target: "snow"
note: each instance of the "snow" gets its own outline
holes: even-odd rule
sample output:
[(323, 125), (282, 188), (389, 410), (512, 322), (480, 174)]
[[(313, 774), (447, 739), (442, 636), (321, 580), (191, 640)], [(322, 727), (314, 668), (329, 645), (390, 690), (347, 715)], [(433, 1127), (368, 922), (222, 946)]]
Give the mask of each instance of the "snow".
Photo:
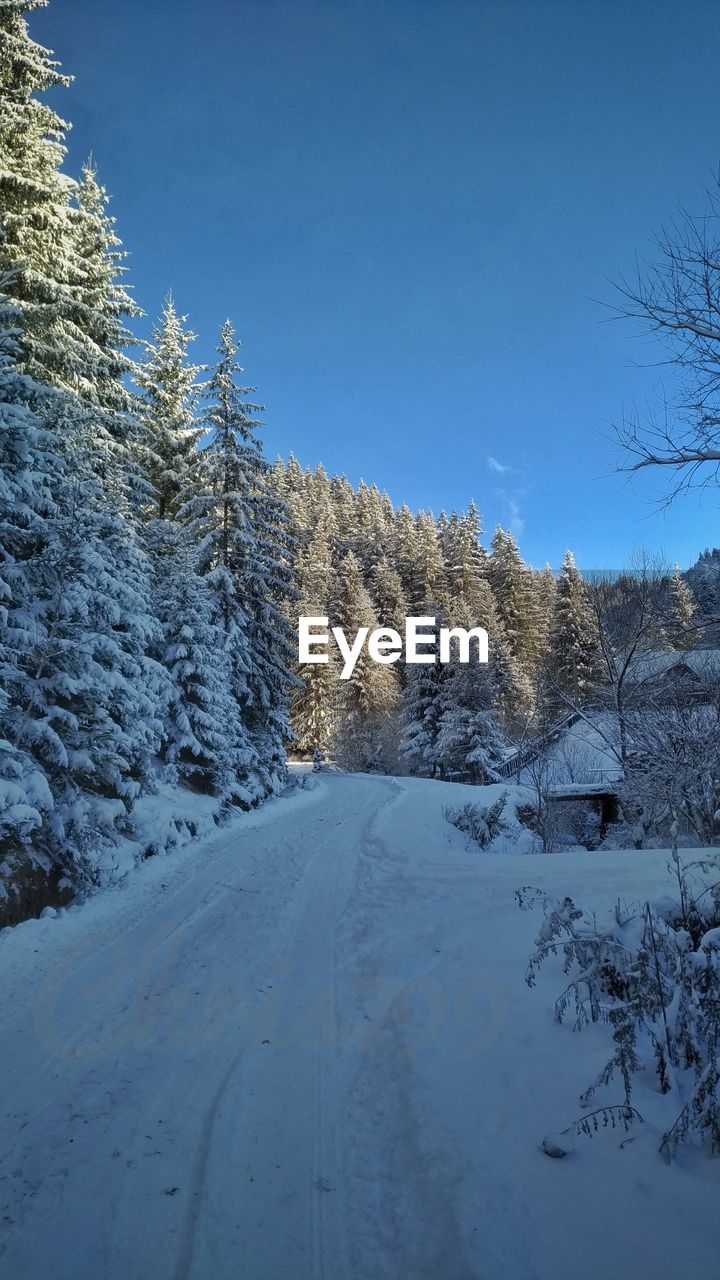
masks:
[(629, 676), (629, 682), (634, 683), (649, 680), (665, 674), (675, 668), (685, 668), (700, 677), (708, 680), (720, 673), (720, 649), (695, 649), (688, 651), (658, 651), (639, 655), (633, 664)]
[[(618, 780), (622, 775), (617, 754), (613, 749), (618, 733), (612, 717), (608, 714), (597, 713), (592, 722), (584, 719), (578, 721), (565, 730), (557, 742), (551, 744), (544, 756), (546, 776), (543, 780), (550, 784), (567, 784), (576, 781), (586, 783), (608, 783)], [(532, 784), (532, 767), (519, 772), (519, 781)]]
[[(326, 775), (315, 789), (300, 790), (200, 837), (168, 857), (154, 857), (82, 904), (0, 934), (0, 1012), (4, 1033), (0, 1183), (0, 1272), (14, 1280), (102, 1276), (104, 1280), (306, 1280), (607, 1280), (611, 1277), (710, 1280), (717, 1275), (719, 1163), (688, 1150), (668, 1167), (656, 1153), (667, 1111), (650, 1080), (639, 1080), (632, 1100), (648, 1121), (628, 1135), (609, 1129), (590, 1139), (564, 1133), (581, 1112), (576, 1099), (607, 1058), (608, 1028), (593, 1027), (577, 1036), (551, 1019), (562, 976), (549, 962), (530, 991), (523, 975), (541, 917), (514, 904), (514, 889), (529, 883), (603, 914), (617, 901), (668, 893), (665, 851), (524, 855), (507, 840), (491, 851), (473, 851), (443, 817), (443, 807), (470, 799), (490, 804), (504, 788), (473, 788), (418, 779)], [(550, 1160), (540, 1148), (546, 1137), (569, 1154)]]

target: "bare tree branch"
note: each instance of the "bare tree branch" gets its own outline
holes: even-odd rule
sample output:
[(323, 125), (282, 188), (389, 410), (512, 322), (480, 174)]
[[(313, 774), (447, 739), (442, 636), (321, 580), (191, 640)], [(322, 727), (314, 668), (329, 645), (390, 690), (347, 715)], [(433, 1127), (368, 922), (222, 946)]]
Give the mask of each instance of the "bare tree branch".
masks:
[(620, 469), (633, 474), (656, 466), (677, 472), (668, 501), (686, 492), (720, 482), (720, 175), (715, 175), (713, 187), (707, 192), (708, 206), (704, 213), (696, 216), (680, 206), (676, 219), (656, 237), (657, 258), (652, 262), (637, 258), (632, 278), (621, 278), (616, 285), (622, 301), (614, 310), (617, 316), (642, 322), (645, 333), (658, 335), (668, 350), (669, 361), (681, 374), (683, 380), (674, 401), (664, 404), (664, 413), (659, 422), (651, 413), (643, 417), (636, 411), (613, 424), (615, 437), (627, 455)]

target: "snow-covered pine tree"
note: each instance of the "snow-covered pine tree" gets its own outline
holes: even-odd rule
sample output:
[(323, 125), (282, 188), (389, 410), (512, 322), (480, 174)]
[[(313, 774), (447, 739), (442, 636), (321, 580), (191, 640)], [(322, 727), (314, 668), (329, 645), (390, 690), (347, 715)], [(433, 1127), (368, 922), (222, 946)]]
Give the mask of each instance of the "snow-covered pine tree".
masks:
[[(395, 741), (395, 722), (398, 694), (398, 680), (391, 666), (375, 663), (364, 645), (350, 679), (338, 681), (338, 714), (335, 741), (335, 754), (344, 767), (357, 771), (380, 770), (391, 771), (394, 765)], [(343, 587), (339, 625), (344, 628), (346, 635), (353, 635), (363, 626), (371, 632), (379, 626), (370, 596), (364, 584), (359, 563), (351, 551), (343, 559), (340, 571)]]
[(291, 563), (293, 548), (286, 505), (271, 493), (268, 481), (269, 465), (263, 457), (257, 434), (261, 408), (246, 399), (254, 391), (235, 380), (244, 372), (236, 359), (239, 347), (229, 320), (222, 327), (218, 352), (220, 357), (204, 390), (208, 406), (202, 419), (208, 433), (206, 446), (198, 452), (178, 516), (198, 545), (198, 568), (206, 577), (212, 605), (212, 620), (221, 627), (231, 670), (232, 689), (255, 751), (255, 760), (248, 768), (246, 782), (254, 787), (258, 799), (277, 788), (283, 780), (286, 762), (284, 742), (290, 735), (288, 700), (294, 681), (290, 666), (295, 654), (284, 609), (293, 591)]
[(62, 827), (56, 827), (56, 838), (82, 855), (86, 833), (113, 826), (124, 818), (143, 789), (152, 785), (151, 762), (161, 737), (160, 717), (166, 689), (164, 673), (148, 656), (158, 635), (150, 604), (149, 567), (135, 529), (121, 510), (113, 509), (96, 474), (95, 417), (75, 396), (60, 392), (48, 420), (53, 431), (66, 439), (67, 484), (58, 496), (59, 510), (52, 543), (47, 549), (38, 577), (51, 660), (41, 677), (34, 673), (38, 696), (36, 708), (44, 723), (56, 729), (66, 760), (51, 759), (51, 782)]
[(21, 353), (26, 370), (44, 381), (50, 369), (60, 377), (67, 374), (66, 347), (77, 325), (78, 305), (73, 289), (77, 281), (75, 265), (68, 261), (74, 236), (69, 201), (70, 183), (59, 171), (65, 154), (63, 140), (67, 125), (50, 106), (35, 95), (70, 82), (46, 51), (30, 38), (25, 15), (45, 4), (47, 0), (9, 0), (0, 7), (0, 154), (4, 157), (0, 174), (0, 203), (3, 213), (3, 233), (0, 242), (0, 269), (9, 291), (22, 309)]
[[(124, 351), (136, 342), (125, 324), (126, 319), (144, 314), (122, 282), (127, 255), (116, 232), (116, 219), (108, 213), (109, 195), (99, 180), (94, 160), (91, 156), (82, 168), (80, 181), (73, 191), (75, 211), (74, 219), (76, 250), (82, 272), (80, 294), (83, 307), (82, 325), (93, 345), (95, 364), (92, 380), (81, 391), (102, 408), (118, 415), (135, 411), (134, 399), (121, 379), (133, 370), (133, 364)], [(125, 435), (122, 421), (110, 418), (116, 434)]]
[(47, 0), (4, 0), (0, 8), (0, 202), (3, 234), (0, 238), (0, 273), (9, 278), (6, 289), (21, 311), (21, 368), (40, 381), (78, 392), (84, 399), (109, 409), (128, 402), (118, 375), (128, 366), (120, 352), (124, 339), (122, 316), (134, 310), (126, 293), (117, 285), (121, 257), (111, 222), (105, 212), (105, 195), (88, 170), (81, 187), (60, 170), (65, 156), (64, 136), (68, 126), (40, 96), (48, 90), (69, 83), (47, 51), (30, 38), (25, 15), (44, 5)]
[(356, 540), (356, 501), (355, 494), (346, 476), (342, 474), (332, 476), (330, 483), (330, 491), (340, 538), (339, 549), (344, 554)]
[(436, 757), (442, 764), (443, 776), (465, 776), (469, 781), (482, 784), (494, 780), (493, 770), (502, 758), (505, 744), (492, 703), (492, 681), (486, 669), (474, 669), (472, 664), (463, 665), (456, 663), (450, 666), (443, 681), (442, 698), (443, 706), (435, 748)]
[[(492, 685), (492, 704), (496, 711), (503, 730), (510, 738), (515, 739), (526, 731), (533, 711), (534, 701), (534, 688), (531, 679), (523, 670), (511, 650), (489, 581), (481, 578), (475, 594), (474, 607), (468, 615), (472, 620), (472, 625), (481, 625), (487, 630), (489, 642), (489, 657), (488, 672)], [(453, 607), (451, 617), (453, 625), (469, 625), (462, 621), (462, 608), (469, 608), (461, 599)]]
[[(297, 675), (303, 684), (293, 691), (291, 702), (291, 721), (297, 748), (304, 755), (310, 755), (317, 751), (325, 753), (331, 746), (335, 724), (338, 673), (333, 649), (326, 664), (305, 664), (297, 667)], [(335, 587), (331, 551), (332, 522), (330, 508), (320, 511), (315, 529), (300, 552), (298, 561), (297, 584), (300, 600), (291, 602), (294, 615), (331, 617), (329, 601), (335, 596)]]
[[(330, 580), (330, 590), (324, 597), (330, 605), (334, 600), (338, 588), (336, 568), (341, 557), (339, 549), (342, 541), (337, 521), (337, 516), (332, 498), (330, 482), (324, 467), (320, 466), (307, 473), (305, 493), (307, 528), (312, 536), (316, 532), (326, 546), (331, 567)], [(323, 549), (322, 558), (324, 563), (326, 553)]]
[(464, 600), (469, 608), (471, 617), (478, 621), (481, 606), (482, 584), (487, 580), (488, 568), (488, 555), (480, 540), (483, 532), (481, 518), (475, 503), (471, 501), (466, 512), (459, 514), (453, 512), (442, 521), (440, 538), (445, 568), (445, 577), (448, 584), (451, 601)]
[(203, 371), (187, 359), (188, 346), (197, 336), (185, 327), (187, 317), (178, 315), (172, 296), (168, 296), (163, 306), (161, 317), (153, 329), (150, 341), (145, 344), (145, 357), (136, 369), (135, 380), (142, 394), (135, 434), (137, 456), (153, 486), (152, 504), (146, 515), (163, 520), (176, 518), (181, 493), (185, 492), (203, 430), (195, 421), (195, 410), (201, 390), (197, 376)]
[(416, 584), (416, 565), (419, 553), (418, 546), (418, 535), (414, 516), (407, 504), (403, 504), (395, 513), (388, 549), (390, 559), (400, 575), (405, 597), (409, 605), (414, 607)]
[[(130, 525), (111, 507), (98, 479), (94, 415), (74, 394), (39, 388), (12, 369), (7, 357), (3, 375), (10, 408), (3, 416), (8, 430), (3, 456), (2, 557), (4, 650), (11, 652), (5, 668), (6, 737), (46, 779), (54, 801), (41, 832), (33, 837), (34, 848), (62, 865), (75, 878), (95, 875), (95, 856), (126, 816), (142, 787), (148, 784), (151, 758), (159, 743), (162, 672), (145, 657), (155, 635), (147, 593), (147, 566)], [(31, 480), (26, 471), (31, 458), (38, 472)]]
[(361, 479), (356, 496), (354, 550), (366, 576), (384, 548), (387, 540), (387, 531), (385, 527), (385, 510), (380, 492), (376, 485), (367, 486)]
[(533, 573), (533, 581), (536, 611), (536, 624), (538, 628), (540, 655), (547, 654), (552, 620), (555, 604), (557, 583), (550, 564), (546, 563), (542, 571)]
[(272, 491), (287, 504), (291, 528), (293, 536), (300, 546), (312, 527), (312, 513), (309, 507), (307, 491), (307, 476), (294, 455), (290, 454), (284, 470), (283, 492), (279, 492), (274, 485), (272, 473), (269, 473), (268, 478)]
[(294, 689), (291, 700), (291, 722), (296, 748), (303, 756), (310, 756), (317, 752), (325, 754), (332, 750), (337, 723), (338, 679), (337, 663), (331, 653), (327, 664), (300, 665), (296, 671), (303, 687)]
[[(496, 673), (490, 666), (479, 662), (477, 646), (471, 642), (469, 663), (459, 663), (456, 650), (451, 648), (451, 661), (441, 673), (438, 705), (441, 710), (433, 753), (442, 766), (443, 775), (465, 775), (471, 782), (482, 783), (492, 780), (494, 767), (502, 757), (504, 742), (494, 708), (497, 692)], [(469, 628), (476, 624), (476, 620), (466, 604), (464, 617), (454, 617), (453, 624)]]
[(665, 630), (672, 648), (679, 650), (689, 650), (697, 646), (697, 637), (703, 633), (697, 626), (697, 611), (695, 601), (691, 590), (681, 575), (677, 562), (670, 579), (668, 604), (665, 622)]
[[(66, 82), (47, 53), (30, 39), (25, 18), (38, 5), (31, 0), (8, 0), (0, 6), (0, 196), (3, 212), (0, 265), (10, 273), (5, 287), (17, 311), (16, 368), (45, 388), (56, 387), (35, 410), (47, 446), (38, 464), (47, 499), (42, 531), (21, 505), (5, 522), (13, 528), (11, 575), (18, 589), (7, 605), (9, 623), (28, 643), (17, 652), (6, 717), (13, 730), (8, 736), (46, 778), (55, 801), (33, 846), (69, 866), (76, 879), (82, 865), (94, 875), (87, 853), (95, 855), (149, 777), (150, 759), (157, 745), (160, 671), (146, 659), (154, 628), (148, 605), (148, 569), (130, 521), (130, 460), (123, 445), (129, 397), (119, 378), (129, 365), (119, 349), (126, 337), (122, 319), (133, 307), (118, 283), (121, 256), (102, 190), (88, 169), (80, 187), (62, 174), (64, 122), (37, 95)], [(18, 457), (2, 459), (12, 472)]]
[[(375, 561), (368, 576), (368, 583), (376, 614), (381, 626), (393, 628), (402, 636), (405, 628), (405, 621), (409, 611), (403, 589), (401, 577), (397, 570), (390, 562), (386, 555), (382, 554)], [(399, 674), (402, 663), (398, 665)]]
[(532, 681), (536, 677), (542, 657), (540, 632), (537, 615), (538, 611), (531, 573), (522, 561), (516, 540), (510, 532), (497, 527), (492, 542), (492, 554), (489, 565), (489, 575), (494, 597), (510, 651), (524, 674)]
[(707, 620), (709, 625), (697, 634), (702, 636), (702, 644), (717, 646), (720, 642), (720, 628), (717, 623), (720, 618), (720, 549), (712, 549), (707, 549), (699, 556), (697, 561), (683, 576), (690, 588), (693, 600), (696, 606), (698, 622)]
[(336, 527), (332, 505), (330, 480), (323, 465), (319, 464), (308, 476), (307, 487), (307, 495), (310, 508), (316, 518), (323, 521), (336, 532)]
[(29, 753), (20, 747), (21, 735), (15, 727), (26, 711), (32, 713), (31, 695), (22, 670), (37, 666), (42, 643), (36, 616), (36, 602), (31, 567), (47, 545), (56, 508), (53, 494), (62, 473), (62, 462), (44, 422), (43, 405), (49, 394), (33, 380), (19, 372), (19, 314), (4, 296), (0, 295), (0, 722), (4, 726), (0, 738), (0, 878), (7, 893), (19, 861), (30, 858), (31, 841), (45, 822), (54, 802), (44, 773)]
[(438, 749), (438, 742), (443, 714), (447, 708), (443, 698), (444, 668), (437, 664), (408, 665), (402, 697), (400, 721), (400, 740), (399, 751), (401, 759), (412, 774), (417, 776), (443, 778), (445, 773), (444, 761)]
[(229, 662), (217, 624), (213, 620), (204, 580), (196, 573), (195, 552), (181, 527), (169, 521), (157, 521), (154, 551), (155, 582), (154, 603), (163, 635), (157, 647), (158, 657), (172, 680), (163, 727), (162, 757), (175, 768), (180, 784), (195, 790), (220, 797), (225, 802), (247, 804), (252, 798), (237, 781), (252, 763), (254, 753), (240, 719), (240, 709), (231, 694)]
[(602, 672), (597, 624), (588, 599), (587, 589), (577, 568), (572, 552), (568, 550), (565, 554), (561, 572), (557, 585), (551, 624), (547, 669), (550, 707), (558, 714), (569, 704), (586, 707), (592, 699), (602, 678)]
[(411, 605), (418, 606), (425, 601), (436, 601), (439, 607), (445, 611), (449, 598), (445, 576), (443, 559), (437, 524), (431, 512), (420, 511), (415, 519), (416, 535), (413, 548), (414, 561), (411, 567), (411, 590), (408, 598)]
[[(407, 664), (400, 711), (400, 730), (399, 755), (411, 773), (417, 776), (443, 778), (450, 767), (439, 743), (444, 713), (453, 705), (448, 701), (446, 688), (450, 667), (437, 662), (433, 664)], [(419, 611), (422, 616), (435, 616), (437, 627), (448, 625), (449, 621), (440, 604), (432, 600), (421, 603)], [(467, 625), (467, 617), (463, 614), (457, 625)]]

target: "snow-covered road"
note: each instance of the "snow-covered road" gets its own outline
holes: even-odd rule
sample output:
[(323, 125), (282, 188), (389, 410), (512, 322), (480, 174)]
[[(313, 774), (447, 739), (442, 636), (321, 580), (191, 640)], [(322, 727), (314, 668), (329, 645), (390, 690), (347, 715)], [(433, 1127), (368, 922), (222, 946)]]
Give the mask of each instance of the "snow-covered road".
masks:
[(616, 1135), (601, 1135), (565, 1161), (550, 1161), (537, 1148), (545, 1131), (564, 1127), (577, 1111), (576, 1097), (606, 1057), (607, 1032), (593, 1027), (579, 1050), (551, 1020), (552, 974), (530, 992), (522, 981), (537, 920), (516, 910), (512, 891), (528, 881), (576, 895), (582, 905), (645, 894), (663, 882), (663, 854), (560, 855), (546, 858), (471, 853), (441, 816), (452, 787), (415, 780), (329, 776), (318, 790), (281, 801), (168, 858), (152, 859), (118, 885), (57, 918), (31, 922), (0, 936), (0, 1016), (3, 1035), (0, 1174), (0, 1276), (10, 1280), (430, 1280), (607, 1280), (611, 1277), (709, 1280), (718, 1273), (717, 1161), (666, 1167), (656, 1156), (653, 1123), (621, 1151)]

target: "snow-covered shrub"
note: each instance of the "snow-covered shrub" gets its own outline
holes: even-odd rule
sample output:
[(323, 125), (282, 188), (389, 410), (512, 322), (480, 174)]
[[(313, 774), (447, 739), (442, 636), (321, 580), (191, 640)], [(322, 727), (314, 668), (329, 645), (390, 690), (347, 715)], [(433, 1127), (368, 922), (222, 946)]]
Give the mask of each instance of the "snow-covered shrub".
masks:
[(318, 774), (321, 769), (306, 771), (306, 772), (291, 774), (289, 781), (285, 789), (285, 795), (295, 791), (312, 791), (318, 788), (319, 782)]
[(558, 847), (580, 847), (588, 849), (596, 849), (600, 842), (601, 816), (588, 801), (578, 801), (557, 803), (553, 806), (558, 827)]
[(583, 912), (569, 897), (553, 903), (542, 891), (526, 887), (516, 894), (519, 905), (526, 909), (541, 903), (545, 913), (525, 979), (533, 987), (539, 969), (549, 955), (562, 955), (567, 984), (554, 1003), (557, 1022), (571, 1017), (576, 1031), (593, 1022), (606, 1022), (612, 1029), (613, 1053), (581, 1098), (585, 1106), (598, 1090), (621, 1078), (624, 1107), (629, 1109), (634, 1076), (653, 1067), (660, 1093), (672, 1095), (681, 1109), (663, 1137), (660, 1150), (669, 1160), (680, 1142), (697, 1135), (715, 1154), (720, 1154), (720, 866), (715, 858), (683, 864), (676, 853), (669, 868), (677, 883), (678, 899), (654, 907), (648, 902), (628, 908), (618, 903), (605, 923)]
[(625, 780), (620, 789), (621, 806), (635, 845), (641, 847), (649, 839), (668, 839), (672, 825), (693, 844), (705, 846), (716, 844), (720, 835), (720, 688), (713, 682), (706, 688), (706, 698), (701, 705), (691, 705), (680, 690), (670, 704), (632, 716), (628, 721), (633, 748), (625, 769)]
[(448, 806), (444, 808), (443, 815), (447, 821), (461, 831), (471, 840), (482, 848), (486, 848), (501, 834), (509, 830), (508, 824), (503, 817), (507, 801), (507, 793), (503, 792), (493, 804), (484, 806), (476, 803), (468, 802), (460, 806)]
[(601, 815), (586, 801), (566, 802), (540, 797), (536, 801), (518, 806), (517, 815), (520, 824), (532, 831), (537, 838), (536, 845), (544, 854), (580, 846), (587, 849), (596, 849), (600, 842)]

